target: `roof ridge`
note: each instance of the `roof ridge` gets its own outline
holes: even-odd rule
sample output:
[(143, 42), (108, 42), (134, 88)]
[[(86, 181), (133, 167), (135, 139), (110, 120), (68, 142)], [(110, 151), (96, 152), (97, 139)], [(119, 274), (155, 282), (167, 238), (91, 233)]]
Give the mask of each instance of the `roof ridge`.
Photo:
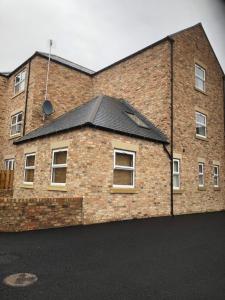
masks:
[(100, 106), (104, 97), (104, 95), (101, 95), (97, 97), (96, 102), (88, 117), (88, 119), (87, 123), (92, 123), (92, 125), (94, 121)]

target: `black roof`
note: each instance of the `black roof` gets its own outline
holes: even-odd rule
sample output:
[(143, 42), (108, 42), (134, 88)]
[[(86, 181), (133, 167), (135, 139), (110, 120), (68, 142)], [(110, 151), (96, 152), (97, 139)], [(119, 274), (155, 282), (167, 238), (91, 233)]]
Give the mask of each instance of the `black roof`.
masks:
[[(168, 143), (165, 135), (151, 122), (141, 114), (125, 100), (121, 99), (117, 99), (107, 96), (98, 96), (90, 101), (64, 114), (50, 123), (31, 132), (15, 141), (13, 142), (16, 144), (58, 133), (68, 130), (70, 130), (87, 126), (93, 127), (99, 129), (106, 130), (126, 135), (145, 139), (162, 143)], [(145, 123), (144, 127), (139, 125), (129, 117), (129, 113), (133, 115), (141, 121)]]
[[(93, 75), (94, 71), (80, 65), (63, 58), (59, 56), (52, 54), (51, 55), (51, 60), (67, 66), (74, 69), (78, 70), (91, 75), (92, 73)], [(44, 52), (37, 51), (36, 53), (47, 58), (49, 57), (49, 54)]]

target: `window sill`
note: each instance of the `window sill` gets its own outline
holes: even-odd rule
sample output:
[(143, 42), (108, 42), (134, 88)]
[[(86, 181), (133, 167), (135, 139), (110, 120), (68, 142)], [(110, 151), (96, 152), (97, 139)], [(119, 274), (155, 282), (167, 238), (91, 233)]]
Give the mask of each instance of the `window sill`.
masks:
[(198, 190), (201, 191), (206, 191), (206, 187), (204, 187), (198, 186)]
[(20, 133), (10, 136), (9, 140), (10, 140), (21, 137), (22, 135), (23, 134)]
[(67, 187), (65, 186), (56, 186), (52, 185), (50, 186), (49, 186), (47, 190), (52, 191), (58, 191), (67, 192)]
[(11, 100), (15, 98), (25, 92), (25, 90), (21, 91), (13, 95), (15, 96), (11, 97)]
[(183, 192), (183, 190), (181, 189), (173, 189), (173, 194), (182, 194)]
[(219, 187), (214, 187), (214, 191), (220, 191), (222, 189)]
[(134, 194), (138, 193), (138, 190), (135, 188), (111, 188), (110, 193), (113, 194)]
[(20, 188), (29, 189), (33, 189), (33, 184), (22, 184), (20, 187)]
[(194, 88), (196, 91), (201, 93), (207, 96), (207, 93), (206, 92), (202, 90), (197, 88), (198, 87), (194, 87)]
[(208, 141), (207, 137), (199, 136), (200, 135), (195, 135), (195, 138), (203, 141)]

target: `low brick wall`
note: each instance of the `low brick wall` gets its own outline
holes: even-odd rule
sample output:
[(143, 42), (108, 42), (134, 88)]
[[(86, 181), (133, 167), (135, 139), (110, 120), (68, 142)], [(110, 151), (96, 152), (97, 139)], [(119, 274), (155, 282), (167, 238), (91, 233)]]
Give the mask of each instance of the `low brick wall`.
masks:
[(75, 198), (44, 198), (36, 199), (38, 198), (24, 199), (0, 198), (0, 231), (5, 232), (9, 232), (24, 231), (48, 228), (70, 226), (75, 225), (82, 224), (82, 205), (83, 199), (79, 197)]

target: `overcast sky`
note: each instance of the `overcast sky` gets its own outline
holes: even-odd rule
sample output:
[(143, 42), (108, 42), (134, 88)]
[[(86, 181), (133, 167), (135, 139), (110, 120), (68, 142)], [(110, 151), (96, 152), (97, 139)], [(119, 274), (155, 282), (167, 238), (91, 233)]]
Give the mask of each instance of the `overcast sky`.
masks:
[(223, 68), (225, 71), (225, 1), (221, 0), (0, 0), (0, 71), (11, 71), (24, 61), (36, 51), (48, 51), (48, 39), (52, 38), (55, 43), (53, 53), (92, 69), (97, 70), (110, 64), (168, 35), (189, 26), (201, 21)]

